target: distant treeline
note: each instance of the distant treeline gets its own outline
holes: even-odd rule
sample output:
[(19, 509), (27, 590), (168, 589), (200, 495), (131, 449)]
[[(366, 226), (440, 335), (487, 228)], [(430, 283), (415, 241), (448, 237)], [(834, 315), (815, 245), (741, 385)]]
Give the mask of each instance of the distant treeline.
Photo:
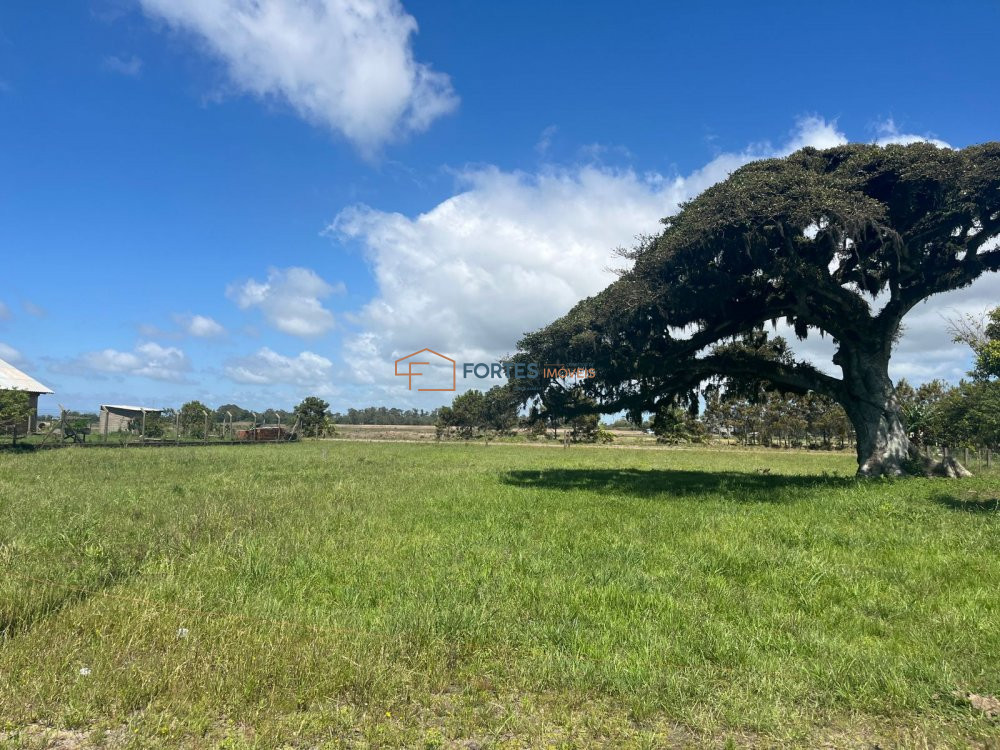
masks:
[[(406, 409), (392, 408), (381, 406), (370, 406), (358, 409), (350, 408), (346, 413), (334, 412), (330, 416), (334, 424), (367, 425), (435, 425), (441, 410)], [(232, 404), (226, 404), (214, 409), (203, 407), (199, 402), (191, 402), (199, 407), (210, 411), (212, 423), (226, 423), (231, 418), (234, 423), (248, 423), (252, 422), (273, 424), (280, 421), (283, 425), (293, 423), (296, 415), (295, 411), (270, 408), (257, 412)], [(67, 417), (96, 423), (100, 417), (97, 413), (91, 413), (68, 411)], [(174, 408), (164, 408), (161, 415), (165, 421), (174, 420), (179, 410)], [(42, 415), (39, 419), (48, 420), (58, 420), (58, 415)]]
[(349, 408), (346, 414), (337, 412), (332, 415), (334, 423), (338, 424), (361, 425), (435, 425), (440, 409), (429, 411), (421, 409), (404, 409), (371, 406), (360, 409)]
[[(335, 424), (367, 425), (434, 425), (439, 410), (430, 411), (419, 409), (408, 409), (390, 408), (383, 406), (370, 406), (359, 409), (349, 408), (346, 413), (335, 412), (329, 415)], [(229, 404), (218, 408), (215, 413), (216, 422), (223, 421), (228, 410), (233, 416), (233, 420), (237, 422), (253, 421), (254, 413), (233, 404)], [(257, 420), (273, 423), (279, 419), (283, 423), (294, 422), (295, 412), (276, 409), (268, 409), (257, 413)]]
[(699, 442), (718, 437), (731, 439), (741, 444), (774, 447), (803, 447), (829, 449), (842, 449), (853, 444), (854, 431), (844, 410), (829, 398), (815, 394), (795, 395), (765, 392), (754, 399), (727, 396), (716, 391), (707, 393), (702, 409), (663, 409), (647, 423), (661, 442)]

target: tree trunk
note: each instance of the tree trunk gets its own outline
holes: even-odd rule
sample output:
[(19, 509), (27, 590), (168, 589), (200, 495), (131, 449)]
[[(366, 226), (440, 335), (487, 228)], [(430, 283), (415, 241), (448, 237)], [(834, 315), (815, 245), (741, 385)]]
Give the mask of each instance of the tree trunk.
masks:
[(843, 369), (845, 394), (841, 402), (855, 430), (858, 462), (858, 475), (868, 477), (917, 475), (963, 477), (972, 476), (962, 465), (952, 458), (945, 458), (939, 463), (924, 457), (910, 441), (903, 423), (894, 387), (888, 375), (889, 345), (881, 343), (871, 348), (849, 348), (841, 346), (834, 360)]

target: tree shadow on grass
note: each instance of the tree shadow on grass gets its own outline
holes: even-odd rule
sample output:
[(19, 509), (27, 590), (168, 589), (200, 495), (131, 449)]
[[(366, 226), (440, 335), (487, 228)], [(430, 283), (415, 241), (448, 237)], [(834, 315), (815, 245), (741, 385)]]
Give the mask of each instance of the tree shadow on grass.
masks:
[(690, 495), (717, 493), (757, 502), (784, 502), (796, 498), (796, 493), (787, 490), (808, 490), (816, 488), (841, 488), (855, 483), (854, 477), (808, 476), (722, 471), (713, 472), (705, 471), (646, 469), (549, 469), (540, 471), (523, 470), (507, 472), (501, 479), (506, 484), (523, 488), (572, 491), (582, 491), (650, 497), (666, 495), (680, 497)]
[(25, 443), (12, 444), (10, 443), (0, 444), (0, 453), (31, 453), (36, 451), (37, 447), (35, 444)]
[(954, 510), (962, 511), (972, 513), (1000, 513), (1000, 498), (995, 497), (991, 498), (973, 497), (964, 499), (956, 497), (952, 495), (937, 495), (932, 499), (939, 504)]

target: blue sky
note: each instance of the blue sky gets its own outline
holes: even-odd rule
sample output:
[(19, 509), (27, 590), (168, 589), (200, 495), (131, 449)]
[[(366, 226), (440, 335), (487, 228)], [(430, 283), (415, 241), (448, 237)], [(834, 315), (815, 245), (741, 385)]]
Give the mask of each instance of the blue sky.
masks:
[[(956, 147), (998, 138), (1000, 74), (992, 39), (1000, 25), (1000, 5), (994, 2), (918, 3), (455, 3), (376, 0), (87, 0), (65, 3), (18, 0), (0, 5), (0, 354), (58, 391), (42, 405), (94, 409), (101, 401), (177, 405), (189, 399), (287, 407), (315, 392), (340, 409), (368, 404), (436, 407), (444, 397), (412, 393), (392, 372), (392, 359), (428, 345), (462, 360), (492, 359), (512, 350), (521, 333), (544, 324), (611, 280), (612, 252), (741, 163), (808, 145), (928, 138)], [(967, 354), (949, 344), (940, 315), (980, 310), (1000, 298), (1000, 283), (990, 279), (914, 310), (894, 365), (895, 376), (957, 380), (967, 365)], [(810, 338), (798, 350), (821, 363), (830, 356), (824, 342)]]

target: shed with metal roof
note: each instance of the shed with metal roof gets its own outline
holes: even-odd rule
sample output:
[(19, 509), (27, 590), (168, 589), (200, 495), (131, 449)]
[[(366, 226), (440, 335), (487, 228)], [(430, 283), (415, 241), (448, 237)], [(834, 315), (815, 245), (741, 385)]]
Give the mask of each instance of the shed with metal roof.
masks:
[(108, 405), (102, 404), (100, 408), (100, 423), (99, 428), (101, 433), (106, 435), (110, 432), (120, 432), (129, 430), (134, 420), (141, 426), (145, 415), (159, 415), (163, 409), (149, 407), (125, 405)]

